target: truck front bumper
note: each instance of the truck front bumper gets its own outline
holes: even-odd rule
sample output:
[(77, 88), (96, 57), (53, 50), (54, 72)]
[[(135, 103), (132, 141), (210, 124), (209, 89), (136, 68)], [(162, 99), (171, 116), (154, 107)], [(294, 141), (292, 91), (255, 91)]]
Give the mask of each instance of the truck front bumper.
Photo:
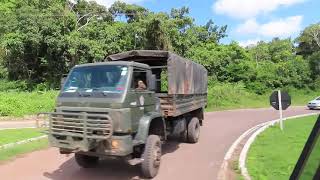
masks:
[(98, 141), (85, 139), (79, 140), (80, 139), (75, 139), (71, 136), (66, 136), (66, 140), (60, 140), (55, 137), (49, 134), (48, 139), (49, 137), (49, 142), (51, 146), (60, 148), (60, 152), (66, 153), (81, 152), (87, 154), (102, 156), (126, 156), (132, 153), (133, 151), (133, 142), (132, 137), (131, 135), (115, 136), (110, 136), (112, 137), (106, 140)]

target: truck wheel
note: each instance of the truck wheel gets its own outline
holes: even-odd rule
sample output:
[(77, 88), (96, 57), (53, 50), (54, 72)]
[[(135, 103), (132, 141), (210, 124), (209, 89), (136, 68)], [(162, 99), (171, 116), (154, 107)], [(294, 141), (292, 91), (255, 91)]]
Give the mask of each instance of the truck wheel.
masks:
[(99, 159), (100, 158), (95, 156), (91, 156), (75, 153), (75, 159), (77, 163), (80, 167), (86, 168), (90, 168), (95, 167), (98, 163)]
[(159, 136), (155, 135), (149, 135), (147, 139), (147, 141), (145, 145), (145, 149), (142, 158), (143, 156), (143, 161), (141, 165), (142, 166), (142, 170), (143, 176), (145, 176), (147, 178), (152, 178), (156, 176), (158, 172), (160, 166), (161, 154), (161, 142)]
[(193, 117), (189, 123), (188, 126), (188, 142), (191, 143), (197, 143), (200, 135), (200, 126), (199, 119), (197, 117)]

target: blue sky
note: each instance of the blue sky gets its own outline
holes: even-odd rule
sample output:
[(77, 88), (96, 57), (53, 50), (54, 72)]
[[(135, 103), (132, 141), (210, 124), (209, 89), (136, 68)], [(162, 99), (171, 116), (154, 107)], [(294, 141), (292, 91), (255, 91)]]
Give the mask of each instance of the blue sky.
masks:
[[(171, 8), (178, 8), (184, 6), (190, 7), (190, 14), (195, 20), (197, 24), (205, 24), (209, 19), (213, 19), (217, 25), (228, 25), (228, 37), (223, 40), (224, 44), (234, 40), (239, 41), (243, 46), (256, 43), (259, 40), (269, 40), (275, 37), (287, 38), (288, 37), (295, 38), (304, 28), (310, 24), (320, 22), (320, 13), (319, 9), (320, 5), (320, 0), (160, 0), (122, 0), (128, 3), (136, 3), (156, 12), (162, 11), (169, 12)], [(115, 0), (95, 0), (99, 3), (109, 6)]]

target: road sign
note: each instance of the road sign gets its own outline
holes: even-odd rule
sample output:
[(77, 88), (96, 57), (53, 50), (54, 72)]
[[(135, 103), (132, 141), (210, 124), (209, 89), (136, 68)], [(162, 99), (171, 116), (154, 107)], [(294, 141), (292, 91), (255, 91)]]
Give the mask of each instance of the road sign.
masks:
[[(291, 104), (291, 99), (290, 95), (286, 92), (280, 92), (281, 96), (279, 96), (279, 91), (275, 91), (271, 94), (270, 99), (270, 105), (277, 110), (281, 109), (280, 108), (280, 104), (281, 106), (282, 104), (282, 110), (286, 110)], [(280, 101), (279, 101), (281, 98), (281, 104), (279, 103)]]
[(287, 109), (291, 104), (291, 98), (287, 92), (282, 92), (279, 90), (273, 92), (270, 97), (270, 105), (276, 109), (277, 110), (279, 110), (280, 120), (279, 118), (280, 123), (280, 127), (282, 131), (283, 129), (283, 115), (282, 111)]

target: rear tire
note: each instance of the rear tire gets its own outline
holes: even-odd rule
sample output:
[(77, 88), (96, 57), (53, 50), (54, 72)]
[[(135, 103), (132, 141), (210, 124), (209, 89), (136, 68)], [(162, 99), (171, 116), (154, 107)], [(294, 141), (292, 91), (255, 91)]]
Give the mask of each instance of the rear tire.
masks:
[(145, 145), (145, 149), (143, 155), (142, 154), (143, 161), (141, 165), (142, 169), (142, 173), (144, 177), (148, 178), (152, 178), (156, 176), (158, 172), (160, 166), (161, 154), (161, 144), (160, 137), (156, 135), (149, 135), (147, 139), (147, 141)]
[(200, 135), (200, 126), (199, 119), (197, 117), (193, 117), (189, 123), (188, 126), (188, 142), (191, 143), (197, 143)]
[(99, 157), (94, 156), (90, 156), (82, 154), (75, 153), (75, 159), (78, 165), (83, 168), (92, 168), (96, 166), (97, 165), (99, 161)]

